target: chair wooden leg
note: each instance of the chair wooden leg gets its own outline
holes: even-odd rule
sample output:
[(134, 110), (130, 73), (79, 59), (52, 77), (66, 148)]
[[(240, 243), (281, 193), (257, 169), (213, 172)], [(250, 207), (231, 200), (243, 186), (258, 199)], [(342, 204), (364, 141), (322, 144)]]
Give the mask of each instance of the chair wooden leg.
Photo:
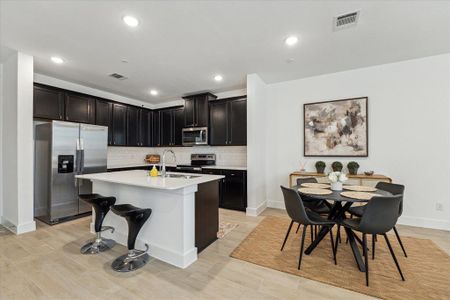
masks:
[[(335, 246), (333, 240), (333, 238), (332, 227), (329, 232), (330, 234), (331, 245), (333, 257), (335, 265), (337, 265), (336, 255), (335, 250)], [(336, 245), (338, 242), (337, 237), (336, 239)]]
[(297, 229), (296, 228), (296, 233), (298, 233), (299, 229), (301, 224), (299, 222)]
[(372, 258), (374, 261), (375, 257), (375, 248), (376, 234), (373, 234), (372, 237)]
[(314, 240), (314, 236), (313, 227), (315, 227), (311, 225), (310, 228), (311, 242), (311, 244)]
[[(302, 258), (304, 246), (304, 242), (306, 233), (307, 225), (304, 225), (302, 235), (300, 250), (299, 256), (298, 269), (299, 271), (300, 269)], [(312, 227), (314, 226), (310, 225), (312, 229)]]
[(389, 249), (392, 257), (395, 263), (399, 273), (400, 274), (403, 281), (405, 281), (405, 279), (403, 275), (398, 262), (394, 252), (392, 248), (388, 238), (386, 234), (383, 234)]
[(398, 232), (395, 226), (393, 227), (395, 228), (393, 228), (397, 239), (403, 251), (405, 257), (407, 257), (407, 254), (404, 247), (399, 234), (398, 233)]
[(366, 286), (369, 286), (369, 271), (368, 260), (369, 262), (367, 251), (367, 237), (365, 233), (363, 233), (363, 250), (365, 262), (365, 268), (366, 282)]
[(281, 251), (283, 251), (283, 249), (287, 240), (292, 227), (294, 222), (292, 219), (291, 222), (288, 228), (284, 241), (280, 250)]

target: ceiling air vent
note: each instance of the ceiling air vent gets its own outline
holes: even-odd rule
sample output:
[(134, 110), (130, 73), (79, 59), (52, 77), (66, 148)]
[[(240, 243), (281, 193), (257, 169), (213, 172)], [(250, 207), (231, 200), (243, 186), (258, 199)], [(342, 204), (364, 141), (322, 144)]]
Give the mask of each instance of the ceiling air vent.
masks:
[(359, 11), (355, 11), (355, 12), (348, 13), (335, 17), (334, 16), (333, 25), (333, 30), (335, 31), (345, 29), (351, 27), (356, 26), (357, 23), (359, 18), (360, 13)]
[(116, 73), (113, 73), (109, 75), (109, 76), (119, 80), (124, 80), (128, 78), (120, 74)]

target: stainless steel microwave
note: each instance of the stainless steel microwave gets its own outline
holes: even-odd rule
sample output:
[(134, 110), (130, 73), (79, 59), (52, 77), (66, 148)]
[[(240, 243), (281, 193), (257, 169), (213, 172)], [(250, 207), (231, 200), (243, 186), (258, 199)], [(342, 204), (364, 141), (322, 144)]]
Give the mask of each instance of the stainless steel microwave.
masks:
[(182, 142), (183, 146), (205, 145), (208, 145), (208, 128), (206, 127), (195, 127), (193, 128), (183, 128), (182, 131)]

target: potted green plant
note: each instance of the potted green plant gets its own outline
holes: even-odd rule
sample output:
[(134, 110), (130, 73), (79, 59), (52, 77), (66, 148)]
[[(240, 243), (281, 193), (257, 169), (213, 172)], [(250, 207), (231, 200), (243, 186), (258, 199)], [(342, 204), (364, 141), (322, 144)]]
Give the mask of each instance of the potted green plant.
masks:
[(348, 163), (347, 166), (349, 173), (349, 174), (354, 175), (356, 175), (358, 172), (358, 170), (360, 166), (357, 162), (353, 161), (352, 161)]
[(325, 170), (326, 165), (325, 162), (321, 161), (317, 161), (315, 164), (315, 165), (317, 172), (318, 173), (323, 174)]
[(332, 163), (332, 168), (333, 172), (341, 172), (343, 168), (343, 164), (340, 162), (336, 161)]

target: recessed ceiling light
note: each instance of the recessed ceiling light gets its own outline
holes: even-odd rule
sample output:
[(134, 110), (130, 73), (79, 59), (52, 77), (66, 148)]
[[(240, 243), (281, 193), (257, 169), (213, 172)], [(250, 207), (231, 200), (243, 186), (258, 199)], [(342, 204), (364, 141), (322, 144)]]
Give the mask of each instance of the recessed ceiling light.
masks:
[(153, 89), (151, 91), (150, 89), (150, 94), (153, 96), (157, 96), (158, 95), (158, 91)]
[(296, 36), (290, 36), (285, 39), (285, 44), (288, 46), (292, 46), (298, 43), (298, 37)]
[(132, 16), (128, 15), (127, 15), (123, 17), (123, 20), (125, 24), (131, 27), (135, 27), (139, 25), (139, 20), (136, 18)]
[(223, 79), (224, 78), (220, 75), (215, 75), (214, 80), (218, 82), (222, 81)]
[(54, 56), (55, 57), (51, 57), (51, 59), (54, 63), (58, 64), (62, 64), (64, 61), (62, 58)]

